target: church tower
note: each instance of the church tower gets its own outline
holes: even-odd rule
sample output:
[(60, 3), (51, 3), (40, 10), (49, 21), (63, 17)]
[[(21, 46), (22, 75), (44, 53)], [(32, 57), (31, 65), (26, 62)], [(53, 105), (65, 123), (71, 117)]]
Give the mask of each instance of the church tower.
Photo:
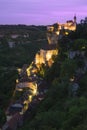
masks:
[(76, 14), (74, 17), (74, 23), (76, 23)]

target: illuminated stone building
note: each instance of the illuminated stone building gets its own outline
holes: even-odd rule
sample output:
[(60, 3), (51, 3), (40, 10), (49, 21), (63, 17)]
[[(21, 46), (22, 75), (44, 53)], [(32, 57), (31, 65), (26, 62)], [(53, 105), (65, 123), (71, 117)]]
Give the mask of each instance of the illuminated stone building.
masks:
[(53, 25), (47, 26), (47, 35), (48, 43), (51, 44), (57, 44), (58, 40), (58, 38), (61, 38), (63, 34), (64, 35), (69, 35), (67, 34), (71, 31), (75, 31), (76, 29), (76, 17), (75, 15), (73, 20), (66, 21), (66, 23), (57, 23)]
[(58, 53), (58, 49), (57, 51), (56, 45), (48, 45), (43, 48), (36, 54), (35, 59), (35, 63), (38, 68), (39, 68), (41, 64), (44, 64), (49, 66), (50, 67), (53, 63), (53, 58), (52, 57), (57, 55)]

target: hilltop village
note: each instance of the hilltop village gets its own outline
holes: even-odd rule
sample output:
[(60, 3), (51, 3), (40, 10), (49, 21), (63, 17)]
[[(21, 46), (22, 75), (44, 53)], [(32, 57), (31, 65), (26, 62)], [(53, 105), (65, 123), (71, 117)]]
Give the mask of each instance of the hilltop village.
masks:
[(62, 35), (69, 35), (67, 34), (71, 31), (75, 31), (76, 29), (76, 16), (74, 16), (74, 20), (67, 21), (66, 23), (62, 24), (57, 23), (51, 26), (47, 26), (47, 33), (48, 45), (43, 48), (36, 54), (35, 59), (35, 64), (37, 65), (42, 64), (46, 64), (48, 61), (49, 66), (51, 66), (53, 62), (52, 60), (52, 56), (58, 55), (58, 50), (57, 46), (58, 42), (58, 39), (60, 39), (64, 36)]
[[(49, 129), (51, 130), (64, 129), (64, 130), (72, 128), (72, 130), (78, 130), (80, 126), (82, 129), (82, 127), (79, 123), (83, 123), (85, 119), (85, 115), (83, 114), (84, 110), (86, 115), (86, 101), (87, 103), (86, 94), (86, 82), (85, 80), (87, 76), (87, 57), (86, 59), (87, 51), (87, 40), (84, 38), (78, 39), (78, 32), (75, 31), (78, 30), (78, 29), (76, 21), (76, 16), (74, 16), (74, 19), (66, 22), (67, 23), (62, 24), (56, 23), (52, 25), (47, 26), (47, 30), (46, 34), (48, 42), (48, 44), (46, 44), (39, 49), (36, 53), (31, 63), (29, 64), (25, 64), (21, 67), (16, 67), (18, 75), (17, 75), (15, 87), (12, 96), (12, 98), (6, 110), (5, 109), (6, 118), (5, 122), (2, 127), (2, 130), (14, 130), (18, 129), (22, 130), (29, 129), (34, 130), (34, 129), (38, 130), (42, 129), (44, 130)], [(13, 46), (9, 48), (12, 50), (14, 48)], [(83, 23), (82, 27), (87, 25)], [(74, 120), (78, 121), (75, 124)], [(82, 88), (83, 84), (84, 82), (84, 87)], [(84, 37), (81, 35), (80, 33), (81, 37)], [(23, 125), (24, 123), (25, 121), (25, 125)], [(77, 39), (76, 37), (77, 34)], [(41, 43), (41, 38), (40, 41)], [(78, 118), (81, 117), (80, 119)], [(73, 128), (78, 128), (76, 129)]]

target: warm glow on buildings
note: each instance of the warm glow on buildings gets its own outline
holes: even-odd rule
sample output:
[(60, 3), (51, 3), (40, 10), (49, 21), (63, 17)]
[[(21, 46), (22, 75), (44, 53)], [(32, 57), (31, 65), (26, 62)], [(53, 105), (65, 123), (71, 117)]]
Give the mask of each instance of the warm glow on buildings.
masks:
[(33, 101), (32, 100), (32, 95), (29, 95), (29, 102)]
[(76, 30), (76, 26), (74, 25), (75, 26), (70, 26), (69, 29), (71, 31), (75, 31)]
[(54, 55), (57, 55), (58, 54), (58, 50), (48, 50), (46, 54), (46, 61), (50, 61), (48, 60), (52, 59), (53, 54)]
[(44, 58), (44, 52), (41, 52), (41, 50), (40, 50), (40, 54), (37, 53), (35, 57), (35, 64), (42, 64), (43, 63), (44, 64), (45, 63)]
[(70, 33), (66, 32), (65, 31), (65, 35), (68, 35)]
[(37, 68), (33, 68), (31, 72), (35, 74), (36, 72), (37, 74)]
[(33, 90), (37, 87), (36, 86), (35, 82), (21, 82), (17, 84), (16, 85), (16, 89), (18, 89), (29, 88)]
[(17, 68), (18, 73), (20, 74), (21, 72), (21, 68)]
[(34, 96), (35, 94), (36, 96), (37, 91), (35, 88), (33, 91)]
[(19, 83), (19, 81), (20, 80), (16, 79), (16, 83)]
[[(41, 64), (47, 64), (45, 63), (50, 61), (48, 60), (52, 61), (49, 63), (54, 63), (53, 62), (52, 56), (55, 55), (55, 56), (58, 55), (58, 50), (56, 49), (52, 50), (40, 50), (40, 53), (38, 54), (36, 54), (35, 61), (36, 66), (39, 68)], [(51, 65), (52, 65), (53, 64), (51, 64)]]
[(47, 26), (47, 30), (50, 32), (53, 32), (54, 28), (53, 26)]
[[(65, 35), (68, 35), (68, 33), (67, 33), (68, 31), (75, 31), (76, 30), (76, 16), (75, 15), (73, 20), (69, 20), (69, 21), (67, 21), (67, 22), (62, 24), (62, 23), (56, 23), (58, 25), (58, 27), (56, 27), (54, 25), (47, 26), (47, 39), (48, 39), (48, 42), (49, 44), (57, 44), (58, 43), (58, 38), (60, 38), (58, 36), (60, 36), (62, 31), (65, 31), (66, 33), (65, 33)], [(67, 31), (67, 32), (66, 32)]]
[(33, 95), (37, 95), (37, 84), (35, 84), (35, 87), (33, 91)]
[(30, 76), (30, 71), (32, 68), (33, 61), (27, 69), (26, 68), (27, 76)]
[(64, 26), (64, 29), (67, 30), (69, 28), (66, 26)]
[(73, 82), (75, 79), (74, 75), (71, 79), (70, 77), (70, 81)]
[(56, 33), (58, 36), (60, 32), (58, 31), (56, 31)]
[(29, 68), (26, 69), (27, 75), (28, 76), (30, 76), (30, 72)]
[(51, 59), (52, 55), (52, 53), (48, 51), (46, 55), (46, 60), (49, 61)]

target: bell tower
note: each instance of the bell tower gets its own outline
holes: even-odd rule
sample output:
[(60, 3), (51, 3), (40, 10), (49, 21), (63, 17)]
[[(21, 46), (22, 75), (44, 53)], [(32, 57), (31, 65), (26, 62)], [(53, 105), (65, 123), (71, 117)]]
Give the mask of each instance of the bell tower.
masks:
[(74, 15), (74, 23), (76, 23), (76, 19), (77, 21), (76, 15)]

